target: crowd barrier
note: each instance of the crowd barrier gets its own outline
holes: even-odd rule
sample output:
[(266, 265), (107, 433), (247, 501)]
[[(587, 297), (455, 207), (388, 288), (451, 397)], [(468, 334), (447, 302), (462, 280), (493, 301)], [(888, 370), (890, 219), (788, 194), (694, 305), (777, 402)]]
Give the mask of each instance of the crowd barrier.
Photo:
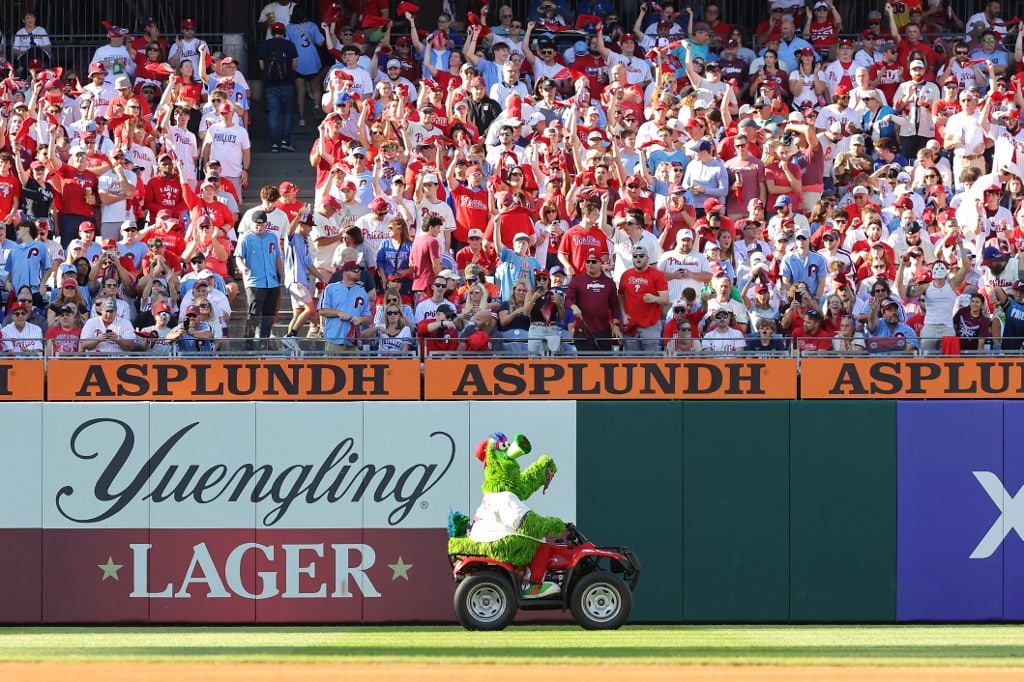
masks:
[(583, 354), (572, 357), (487, 356), (473, 353), (439, 353), (421, 359), (412, 354), (387, 357), (372, 355), (287, 354), (219, 356), (80, 355), (0, 358), (0, 401), (138, 400), (184, 401), (263, 400), (267, 401), (482, 400), (599, 400), (611, 398), (641, 400), (697, 399), (701, 400), (750, 399), (754, 400), (907, 398), (912, 399), (1010, 399), (1024, 397), (1024, 357), (1018, 354), (943, 356), (845, 356), (833, 353), (762, 356), (756, 355), (665, 357), (659, 355)]

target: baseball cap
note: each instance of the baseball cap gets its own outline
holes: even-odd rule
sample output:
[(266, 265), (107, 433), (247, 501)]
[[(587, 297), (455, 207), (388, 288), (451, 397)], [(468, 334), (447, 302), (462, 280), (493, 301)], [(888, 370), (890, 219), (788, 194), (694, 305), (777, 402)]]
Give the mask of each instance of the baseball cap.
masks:
[(920, 60), (914, 60), (910, 62), (909, 67), (911, 70), (916, 69), (925, 69), (926, 67), (924, 62)]
[(483, 239), (484, 235), (483, 231), (478, 228), (471, 228), (468, 232), (468, 238), (471, 239), (478, 238)]
[(445, 303), (440, 305), (436, 309), (436, 313), (443, 313), (445, 316), (450, 318), (456, 315), (455, 309), (449, 304)]
[(152, 314), (157, 315), (163, 313), (170, 314), (171, 308), (167, 304), (163, 303), (159, 303), (152, 308)]
[(792, 199), (787, 195), (781, 195), (775, 200), (774, 205), (775, 208), (780, 208), (780, 207), (792, 204)]
[(131, 83), (130, 79), (126, 76), (119, 76), (114, 83), (115, 88), (119, 89), (131, 87)]
[(85, 221), (79, 224), (79, 232), (86, 232), (86, 231), (95, 233), (96, 229), (94, 224), (90, 221)]
[(852, 195), (868, 195), (869, 193), (868, 189), (863, 186), (856, 186), (851, 192)]
[(725, 207), (720, 203), (713, 197), (706, 199), (703, 205), (704, 211), (708, 213), (716, 211), (720, 211)]
[(528, 242), (530, 241), (529, 235), (523, 232), (518, 232), (520, 233), (516, 233), (513, 239), (514, 242), (524, 240)]
[(438, 184), (438, 179), (437, 175), (433, 174), (425, 174), (422, 180), (422, 184)]
[(387, 201), (382, 197), (376, 197), (370, 201), (367, 207), (372, 211), (383, 211), (388, 210), (390, 206)]
[(1004, 258), (1008, 258), (1009, 254), (994, 246), (988, 246), (983, 249), (981, 265), (985, 266), (989, 265), (994, 260)]
[(632, 247), (632, 255), (636, 256), (637, 255), (645, 256), (649, 255), (648, 250), (642, 244), (638, 244)]
[(806, 227), (799, 227), (795, 232), (795, 238), (799, 239), (801, 238), (806, 239), (810, 239), (810, 230)]
[(818, 310), (811, 308), (804, 313), (804, 317), (808, 319), (814, 319), (821, 320), (822, 317), (820, 312)]
[(696, 147), (696, 151), (701, 152), (711, 152), (714, 148), (713, 143), (709, 140), (704, 139), (700, 141)]
[(850, 145), (865, 145), (865, 139), (863, 135), (859, 134), (851, 135)]
[(685, 238), (694, 239), (695, 237), (693, 230), (687, 228), (679, 231), (679, 234), (678, 238)]
[(102, 305), (102, 310), (107, 311), (112, 310), (117, 311), (117, 306), (115, 301), (111, 299), (106, 299)]
[(104, 249), (112, 248), (116, 248), (117, 244), (116, 240), (110, 237), (101, 239), (101, 248)]
[(284, 193), (298, 193), (300, 190), (295, 184), (289, 181), (284, 181), (279, 186), (279, 192)]
[(254, 211), (251, 217), (251, 221), (254, 223), (266, 223), (268, 220), (268, 216), (265, 210), (259, 209)]
[(282, 34), (286, 32), (286, 27), (284, 23), (280, 22), (275, 22), (269, 26), (271, 34), (283, 33)]

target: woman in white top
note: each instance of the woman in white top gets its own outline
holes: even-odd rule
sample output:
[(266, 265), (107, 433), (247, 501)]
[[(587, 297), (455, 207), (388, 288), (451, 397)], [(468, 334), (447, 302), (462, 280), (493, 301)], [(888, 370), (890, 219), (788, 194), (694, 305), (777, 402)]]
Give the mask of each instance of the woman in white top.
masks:
[[(40, 50), (45, 55), (44, 66), (48, 66), (47, 62), (51, 56), (51, 43), (46, 30), (42, 27), (37, 25), (37, 18), (34, 10), (30, 8), (24, 10), (22, 14), (23, 27), (15, 33), (12, 44), (12, 57), (19, 68), (26, 68), (26, 56), (41, 56), (37, 54)], [(33, 55), (27, 55), (34, 48), (38, 48)]]
[(384, 322), (364, 332), (364, 336), (373, 338), (381, 355), (389, 355), (409, 352), (413, 346), (413, 341), (411, 328), (399, 305), (393, 303), (384, 305)]
[(819, 65), (815, 60), (813, 50), (806, 49), (799, 51), (797, 68), (789, 74), (789, 85), (793, 98), (793, 109), (797, 111), (809, 107), (813, 108), (819, 106), (819, 96), (824, 95), (826, 88), (825, 83), (818, 78)]

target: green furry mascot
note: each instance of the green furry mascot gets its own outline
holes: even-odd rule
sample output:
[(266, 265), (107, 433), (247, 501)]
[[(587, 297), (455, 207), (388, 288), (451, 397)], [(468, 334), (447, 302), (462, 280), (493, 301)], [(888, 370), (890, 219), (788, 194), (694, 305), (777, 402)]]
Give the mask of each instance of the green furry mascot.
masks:
[(524, 471), (520, 470), (518, 458), (530, 452), (531, 446), (526, 436), (516, 435), (510, 442), (503, 433), (497, 433), (477, 446), (475, 455), (484, 465), (483, 499), (470, 524), (468, 516), (454, 511), (449, 514), (449, 554), (484, 555), (517, 567), (530, 566), (522, 588), (523, 598), (538, 598), (559, 594), (559, 585), (543, 581), (550, 554), (548, 547), (543, 541), (544, 537), (560, 535), (565, 531), (565, 521), (554, 517), (543, 517), (532, 511), (524, 502), (541, 487), (546, 489), (556, 471), (555, 462), (545, 454)]

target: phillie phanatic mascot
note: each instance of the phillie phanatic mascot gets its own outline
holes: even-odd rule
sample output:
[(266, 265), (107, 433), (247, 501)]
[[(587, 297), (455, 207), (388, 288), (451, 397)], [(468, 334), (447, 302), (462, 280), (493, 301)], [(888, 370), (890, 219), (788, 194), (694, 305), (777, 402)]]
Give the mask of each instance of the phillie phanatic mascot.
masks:
[(483, 555), (518, 567), (529, 566), (522, 587), (522, 597), (533, 599), (559, 594), (560, 589), (557, 584), (543, 581), (551, 551), (543, 541), (545, 537), (560, 535), (565, 531), (565, 522), (559, 518), (539, 516), (523, 502), (540, 488), (546, 489), (556, 471), (555, 462), (545, 454), (522, 472), (517, 459), (531, 451), (531, 445), (525, 436), (517, 435), (510, 441), (503, 433), (495, 433), (492, 437), (480, 443), (475, 450), (475, 456), (484, 465), (483, 498), (472, 519), (457, 511), (450, 512), (448, 525), (449, 539), (448, 550), (450, 554)]

